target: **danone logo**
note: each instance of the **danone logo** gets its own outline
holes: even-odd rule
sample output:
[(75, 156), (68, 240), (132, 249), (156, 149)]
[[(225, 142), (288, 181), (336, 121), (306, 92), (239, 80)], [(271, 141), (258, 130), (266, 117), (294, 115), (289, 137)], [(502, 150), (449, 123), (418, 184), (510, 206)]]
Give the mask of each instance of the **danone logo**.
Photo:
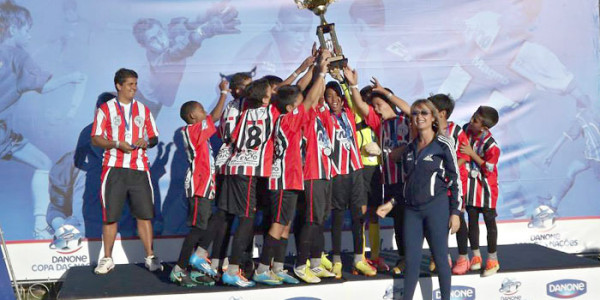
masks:
[[(466, 286), (452, 286), (451, 288), (451, 292), (450, 299), (453, 300), (475, 300), (476, 298), (476, 293), (475, 288)], [(440, 289), (437, 289), (433, 291), (433, 295), (432, 296), (434, 300), (440, 300), (441, 298), (441, 294)]]
[(562, 299), (573, 298), (577, 297), (586, 293), (587, 291), (587, 285), (585, 281), (578, 280), (574, 279), (565, 279), (552, 282), (547, 284), (547, 295), (553, 297)]

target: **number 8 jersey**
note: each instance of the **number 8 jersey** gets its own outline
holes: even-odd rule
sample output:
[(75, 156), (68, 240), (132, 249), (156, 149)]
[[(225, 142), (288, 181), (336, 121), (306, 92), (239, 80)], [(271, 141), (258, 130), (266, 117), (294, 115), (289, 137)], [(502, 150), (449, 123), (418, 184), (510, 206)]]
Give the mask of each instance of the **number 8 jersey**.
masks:
[(232, 156), (227, 163), (226, 175), (240, 175), (266, 177), (271, 175), (273, 156), (273, 134), (274, 124), (280, 114), (276, 107), (269, 105), (256, 108), (250, 108), (243, 111), (240, 121), (237, 125), (232, 135), (232, 143), (234, 147)]

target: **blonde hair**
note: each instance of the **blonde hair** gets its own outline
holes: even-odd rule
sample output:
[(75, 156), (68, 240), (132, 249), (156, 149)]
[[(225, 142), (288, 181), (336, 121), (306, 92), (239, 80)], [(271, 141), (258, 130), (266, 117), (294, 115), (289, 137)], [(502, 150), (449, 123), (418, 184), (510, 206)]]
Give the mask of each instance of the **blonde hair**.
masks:
[[(440, 126), (440, 121), (439, 112), (435, 106), (430, 100), (424, 99), (419, 99), (412, 103), (411, 108), (411, 114), (410, 118), (411, 122), (410, 121), (411, 126), (414, 126), (413, 118), (416, 117), (412, 115), (412, 113), (416, 108), (418, 106), (424, 106), (428, 108), (432, 114), (433, 118), (432, 128), (435, 134), (437, 137), (440, 133), (441, 135), (442, 130)], [(418, 132), (417, 132), (415, 137), (419, 136), (418, 135)]]

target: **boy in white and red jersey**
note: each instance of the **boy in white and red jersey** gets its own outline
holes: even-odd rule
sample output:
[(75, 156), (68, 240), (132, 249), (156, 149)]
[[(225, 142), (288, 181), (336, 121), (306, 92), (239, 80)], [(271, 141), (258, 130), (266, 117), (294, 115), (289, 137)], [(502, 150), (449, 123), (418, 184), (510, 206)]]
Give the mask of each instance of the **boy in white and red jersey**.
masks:
[(163, 266), (158, 258), (154, 256), (152, 245), (152, 225), (151, 220), (154, 216), (153, 193), (148, 166), (146, 148), (152, 147), (158, 143), (158, 133), (154, 119), (148, 108), (134, 99), (137, 88), (137, 74), (134, 70), (120, 69), (115, 74), (114, 83), (118, 92), (117, 97), (105, 103), (97, 110), (92, 129), (92, 144), (105, 149), (103, 161), (103, 169), (101, 177), (101, 198), (103, 217), (103, 233), (104, 257), (100, 259), (95, 270), (95, 274), (106, 274), (115, 267), (111, 257), (117, 230), (117, 222), (121, 215), (124, 202), (128, 199), (131, 211), (137, 220), (138, 231), (146, 252), (145, 266), (151, 271), (162, 270)]
[[(459, 169), (459, 173), (462, 185), (459, 188), (460, 195), (464, 198), (466, 197), (466, 189), (468, 178), (468, 172), (465, 165), (471, 161), (469, 156), (460, 152), (460, 145), (467, 145), (469, 142), (466, 134), (461, 127), (448, 119), (452, 113), (454, 108), (454, 100), (445, 94), (437, 94), (429, 97), (428, 98), (438, 110), (438, 114), (440, 121), (439, 125), (444, 135), (452, 140), (454, 144), (454, 149), (456, 152), (457, 162)], [(464, 218), (465, 201), (462, 201), (461, 211), (459, 215), (460, 222), (460, 226), (456, 236), (458, 247), (459, 256), (455, 264), (452, 268), (453, 274), (458, 275), (466, 274), (470, 267), (468, 257), (468, 232), (467, 225)], [(430, 270), (435, 271), (435, 264), (432, 258), (430, 261)], [(453, 265), (449, 254), (449, 261), (451, 266)]]
[[(219, 102), (211, 114), (207, 116), (203, 106), (195, 101), (189, 101), (183, 104), (180, 110), (180, 116), (188, 125), (181, 128), (185, 147), (188, 157), (189, 167), (186, 175), (185, 186), (186, 196), (189, 202), (187, 222), (190, 230), (183, 243), (178, 261), (170, 274), (170, 280), (182, 286), (192, 287), (198, 284), (209, 285), (214, 285), (214, 280), (207, 275), (214, 276), (217, 272), (210, 267), (207, 249), (211, 242), (209, 232), (207, 232), (208, 224), (212, 209), (211, 200), (214, 199), (216, 187), (215, 180), (215, 170), (210, 138), (216, 131), (212, 118), (219, 118), (225, 97), (221, 97)], [(188, 273), (188, 268), (190, 264), (205, 274), (196, 272)], [(192, 254), (197, 243), (198, 249)]]
[[(374, 80), (374, 87), (367, 87), (358, 92), (357, 73), (348, 67), (344, 69), (345, 78), (350, 85), (350, 90), (352, 94), (353, 105), (356, 107), (356, 111), (362, 115), (367, 126), (373, 129), (381, 148), (382, 171), (383, 197), (386, 202), (393, 199), (398, 203), (402, 203), (402, 184), (401, 167), (398, 161), (400, 152), (409, 142), (409, 118), (402, 112), (397, 111), (393, 103), (389, 99), (390, 90), (382, 88), (376, 80)], [(398, 275), (402, 272), (404, 261), (404, 246), (402, 230), (403, 218), (403, 205), (396, 205), (393, 210), (395, 238), (400, 258), (392, 270), (394, 274)], [(364, 100), (362, 95), (369, 96)]]
[(231, 137), (231, 143), (233, 147), (233, 152), (226, 165), (223, 185), (224, 189), (220, 194), (218, 205), (219, 209), (219, 214), (239, 217), (239, 225), (233, 238), (232, 250), (229, 267), (222, 277), (223, 283), (240, 287), (249, 287), (254, 285), (255, 283), (246, 279), (241, 273), (239, 266), (243, 253), (253, 236), (253, 224), (256, 207), (256, 185), (257, 177), (270, 177), (272, 165), (273, 141), (272, 137), (274, 124), (279, 115), (279, 111), (274, 106), (269, 104), (271, 96), (271, 89), (266, 79), (260, 79), (253, 82), (248, 86), (245, 101), (247, 108), (243, 111), (238, 123)]
[(483, 214), (487, 230), (488, 256), (483, 276), (493, 275), (498, 271), (499, 266), (496, 248), (497, 248), (496, 205), (498, 197), (498, 174), (497, 165), (501, 151), (489, 129), (496, 125), (499, 119), (498, 113), (494, 108), (481, 105), (473, 115), (470, 122), (464, 128), (469, 140), (468, 144), (460, 146), (460, 151), (471, 158), (471, 162), (466, 165), (469, 177), (466, 187), (466, 208), (469, 219), (469, 238), (474, 256), (471, 260), (471, 270), (477, 270), (481, 269), (482, 260), (479, 248), (479, 230), (478, 226), (479, 214)]
[(332, 229), (333, 271), (337, 279), (341, 279), (342, 272), (341, 253), (341, 237), (345, 211), (350, 208), (352, 222), (352, 229), (354, 248), (353, 272), (371, 276), (376, 275), (376, 269), (369, 265), (364, 258), (364, 226), (367, 200), (364, 191), (364, 184), (362, 172), (363, 166), (356, 137), (356, 125), (353, 112), (348, 104), (342, 89), (338, 83), (332, 81), (327, 84), (325, 92), (325, 99), (330, 108), (327, 112), (332, 124), (329, 132), (333, 147), (332, 153), (330, 157), (333, 166), (332, 193)]
[[(223, 179), (225, 175), (226, 163), (230, 159), (232, 152), (232, 141), (231, 137), (235, 128), (238, 123), (244, 107), (244, 101), (245, 89), (252, 81), (251, 72), (240, 72), (232, 75), (229, 81), (229, 86), (231, 94), (234, 99), (227, 103), (219, 120), (219, 125), (217, 129), (217, 133), (223, 143), (219, 149), (215, 162), (216, 176), (216, 191), (215, 200), (217, 207), (220, 197), (220, 193), (226, 189)], [(213, 233), (212, 243), (212, 252), (213, 258), (211, 262), (211, 268), (217, 270), (225, 257), (226, 257), (229, 240), (230, 228), (227, 224), (231, 224), (233, 215), (217, 214), (212, 215), (209, 224), (209, 231)], [(222, 95), (226, 95), (227, 90), (221, 89)]]
[[(282, 282), (295, 284), (300, 281), (289, 275), (283, 270), (283, 266), (289, 233), (292, 221), (294, 217), (298, 197), (304, 188), (302, 164), (301, 142), (308, 117), (306, 111), (312, 108), (316, 103), (323, 90), (324, 82), (319, 77), (313, 84), (306, 97), (303, 97), (301, 89), (297, 85), (279, 87), (273, 104), (283, 113), (276, 122), (274, 135), (275, 145), (273, 167), (269, 183), (272, 223), (264, 242), (259, 265), (253, 277), (255, 281), (271, 285), (281, 284)], [(323, 61), (318, 68), (325, 68)], [(273, 268), (268, 269), (273, 259)]]

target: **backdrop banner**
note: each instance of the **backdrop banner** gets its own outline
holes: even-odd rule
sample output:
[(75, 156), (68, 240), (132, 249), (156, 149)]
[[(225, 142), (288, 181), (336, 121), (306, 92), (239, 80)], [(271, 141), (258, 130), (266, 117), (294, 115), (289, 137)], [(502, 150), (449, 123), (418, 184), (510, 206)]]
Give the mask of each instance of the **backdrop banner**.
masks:
[[(154, 232), (164, 242), (187, 233), (184, 185), (187, 160), (179, 128), (184, 125), (178, 114), (182, 102), (199, 100), (209, 112), (218, 100), (220, 75), (256, 69), (255, 79), (270, 74), (287, 78), (310, 53), (319, 19), (309, 11), (298, 9), (292, 0), (226, 0), (218, 1), (164, 0), (47, 1), (41, 0), (16, 0), (0, 6), (0, 154), (0, 215), (12, 256), (28, 253), (36, 257), (15, 260), (16, 278), (58, 278), (69, 266), (94, 262), (100, 247), (89, 248), (85, 238), (98, 239), (101, 235), (102, 217), (99, 197), (102, 150), (90, 145), (91, 124), (98, 98), (106, 92), (114, 93), (114, 72), (123, 66), (138, 71), (139, 79), (136, 99), (150, 107), (160, 133), (160, 145), (148, 151), (155, 204)], [(598, 1), (592, 0), (476, 0), (416, 1), (378, 0), (343, 0), (330, 5), (325, 18), (336, 25), (337, 36), (350, 65), (357, 69), (361, 88), (374, 77), (409, 103), (434, 93), (449, 93), (456, 101), (456, 107), (449, 119), (462, 126), (480, 105), (494, 106), (500, 113), (500, 121), (491, 131), (500, 147), (498, 217), (500, 243), (537, 243), (574, 254), (600, 250), (600, 203), (595, 195), (600, 194), (599, 31)], [(126, 208), (118, 227), (122, 240), (137, 237), (135, 221)], [(161, 257), (174, 257), (179, 249), (165, 247), (173, 254), (157, 253)], [(48, 270), (47, 264), (54, 266), (51, 273), (20, 274)], [(383, 226), (391, 226), (391, 219), (383, 219)]]

